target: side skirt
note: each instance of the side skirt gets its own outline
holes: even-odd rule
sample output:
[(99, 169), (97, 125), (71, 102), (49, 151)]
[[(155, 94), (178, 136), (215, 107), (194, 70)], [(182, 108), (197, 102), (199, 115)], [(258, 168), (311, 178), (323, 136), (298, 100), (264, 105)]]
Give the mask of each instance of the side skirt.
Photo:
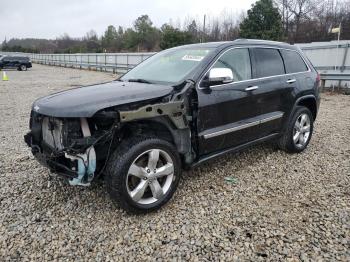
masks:
[(200, 157), (198, 161), (192, 163), (191, 168), (197, 167), (198, 166), (211, 159), (213, 159), (219, 157), (228, 153), (234, 153), (257, 144), (259, 144), (266, 141), (271, 140), (280, 136), (280, 134), (278, 133), (274, 133), (267, 136), (257, 139), (241, 145), (223, 150), (224, 151), (217, 152), (207, 155)]

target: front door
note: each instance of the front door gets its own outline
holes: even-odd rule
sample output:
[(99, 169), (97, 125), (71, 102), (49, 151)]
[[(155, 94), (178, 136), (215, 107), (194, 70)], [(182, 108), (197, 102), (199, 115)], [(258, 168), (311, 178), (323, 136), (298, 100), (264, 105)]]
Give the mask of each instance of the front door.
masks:
[[(201, 87), (201, 83), (199, 84), (198, 95), (199, 104), (198, 109), (198, 120), (197, 124), (199, 136), (198, 138), (200, 155), (203, 155), (242, 144), (255, 139), (258, 135), (256, 131), (257, 125), (257, 118), (259, 115), (259, 108), (254, 95), (257, 82), (252, 79), (250, 56), (248, 48), (232, 48), (225, 51), (213, 64), (211, 68), (228, 68), (232, 70), (233, 74), (234, 82), (226, 84), (216, 85), (205, 88)], [(204, 79), (209, 76), (205, 75)]]

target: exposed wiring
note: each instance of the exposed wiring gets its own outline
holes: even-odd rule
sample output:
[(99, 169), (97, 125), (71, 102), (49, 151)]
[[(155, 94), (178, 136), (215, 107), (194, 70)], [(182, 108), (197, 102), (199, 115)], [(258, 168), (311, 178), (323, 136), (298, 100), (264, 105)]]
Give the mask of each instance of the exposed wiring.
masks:
[(76, 149), (73, 148), (74, 144), (68, 147), (58, 150), (57, 151), (56, 145), (55, 136), (54, 138), (53, 130), (51, 130), (51, 134), (53, 139), (56, 151), (57, 156), (58, 154), (67, 153), (81, 160), (82, 161), (85, 168), (85, 172), (84, 177), (87, 173), (87, 172), (89, 165), (90, 156), (90, 152), (93, 147), (97, 145), (101, 142), (101, 140), (108, 138), (106, 137), (111, 137), (110, 142), (108, 148), (107, 155), (103, 166), (95, 177), (96, 178), (100, 177), (107, 165), (110, 155), (115, 136), (116, 131), (118, 128), (118, 123), (114, 123), (111, 128), (99, 137), (92, 143), (90, 144), (86, 150), (87, 159), (85, 162), (84, 159), (80, 154), (82, 154), (81, 149), (80, 150)]
[[(50, 131), (53, 141), (54, 147), (56, 149), (58, 149), (56, 145), (56, 142), (55, 137), (53, 132), (54, 128), (48, 127)], [(49, 121), (48, 124), (50, 125), (54, 125)]]
[(107, 153), (107, 157), (106, 157), (104, 165), (100, 171), (96, 176), (96, 178), (100, 177), (100, 176), (103, 172), (107, 165), (109, 158), (111, 149), (114, 141), (116, 129), (117, 129), (117, 125), (113, 125), (111, 132), (112, 130), (112, 138), (111, 138), (109, 147)]

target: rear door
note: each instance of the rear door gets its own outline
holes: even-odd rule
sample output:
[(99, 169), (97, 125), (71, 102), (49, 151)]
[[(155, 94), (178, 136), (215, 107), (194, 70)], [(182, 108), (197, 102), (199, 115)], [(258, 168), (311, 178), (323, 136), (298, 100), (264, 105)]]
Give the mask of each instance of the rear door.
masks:
[(253, 74), (254, 78), (259, 79), (258, 87), (254, 92), (256, 99), (257, 107), (258, 105), (261, 124), (259, 126), (259, 136), (264, 137), (280, 131), (283, 118), (287, 110), (285, 104), (291, 100), (291, 93), (294, 89), (290, 86), (285, 85), (285, 70), (283, 60), (279, 50), (276, 48), (255, 47), (250, 49), (252, 56)]
[(12, 63), (12, 67), (17, 68), (20, 66), (22, 62), (22, 58), (20, 57), (14, 57)]
[[(284, 49), (280, 51), (282, 55), (285, 65), (286, 72), (285, 83), (286, 86), (292, 88), (296, 91), (297, 89), (301, 91), (301, 94), (304, 88), (308, 89), (312, 89), (314, 85), (314, 80), (310, 77), (309, 73), (309, 69), (305, 62), (299, 53), (295, 50), (290, 50)], [(291, 102), (287, 105), (291, 108), (293, 105), (293, 101), (289, 101)]]

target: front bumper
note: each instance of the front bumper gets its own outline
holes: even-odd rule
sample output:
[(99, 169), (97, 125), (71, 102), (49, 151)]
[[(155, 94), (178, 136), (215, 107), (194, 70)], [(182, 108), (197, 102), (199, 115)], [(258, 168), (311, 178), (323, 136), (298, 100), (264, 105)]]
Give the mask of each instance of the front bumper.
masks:
[(46, 167), (50, 169), (50, 171), (68, 179), (73, 179), (78, 177), (78, 172), (73, 170), (77, 164), (72, 161), (68, 160), (64, 157), (64, 153), (59, 153), (55, 152), (43, 141), (40, 143), (36, 143), (32, 132), (28, 132), (24, 137), (24, 141), (31, 149), (32, 153), (39, 163)]

